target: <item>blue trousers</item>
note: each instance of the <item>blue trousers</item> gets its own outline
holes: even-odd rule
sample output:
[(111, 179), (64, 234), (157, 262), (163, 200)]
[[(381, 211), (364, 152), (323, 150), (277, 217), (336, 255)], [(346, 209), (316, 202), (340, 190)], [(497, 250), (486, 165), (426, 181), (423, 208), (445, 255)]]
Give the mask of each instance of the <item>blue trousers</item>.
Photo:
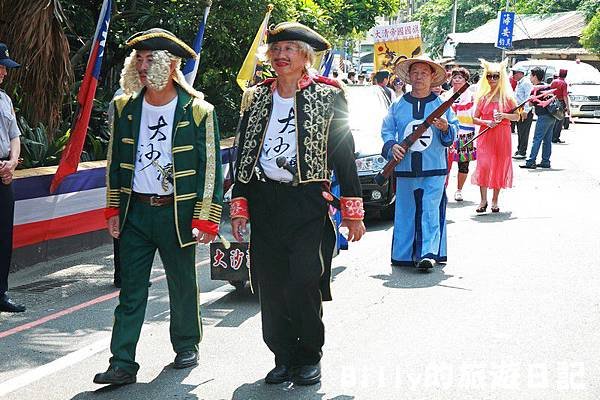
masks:
[(554, 127), (556, 119), (551, 114), (543, 114), (538, 116), (530, 155), (526, 162), (528, 165), (532, 165), (536, 163), (536, 159), (541, 145), (542, 148), (542, 164), (550, 165), (550, 158), (552, 150), (552, 140)]
[(423, 258), (429, 258), (439, 261), (447, 261), (446, 236), (446, 208), (447, 200), (445, 192), (445, 175), (439, 176), (411, 178), (397, 178), (395, 217), (391, 261), (393, 265), (411, 266)]

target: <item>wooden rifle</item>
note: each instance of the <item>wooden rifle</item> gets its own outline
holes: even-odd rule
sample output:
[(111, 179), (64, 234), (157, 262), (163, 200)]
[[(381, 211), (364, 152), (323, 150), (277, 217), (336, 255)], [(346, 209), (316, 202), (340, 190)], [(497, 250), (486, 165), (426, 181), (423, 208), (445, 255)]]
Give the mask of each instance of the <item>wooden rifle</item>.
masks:
[[(433, 120), (442, 116), (469, 86), (470, 84), (466, 83), (447, 100), (443, 103), (426, 118), (424, 122), (418, 125), (411, 134), (404, 138), (399, 145), (401, 147), (406, 151), (422, 136), (433, 123)], [(400, 160), (396, 161), (393, 157), (376, 176), (374, 179), (377, 184), (383, 186), (392, 175), (396, 166), (399, 164)]]

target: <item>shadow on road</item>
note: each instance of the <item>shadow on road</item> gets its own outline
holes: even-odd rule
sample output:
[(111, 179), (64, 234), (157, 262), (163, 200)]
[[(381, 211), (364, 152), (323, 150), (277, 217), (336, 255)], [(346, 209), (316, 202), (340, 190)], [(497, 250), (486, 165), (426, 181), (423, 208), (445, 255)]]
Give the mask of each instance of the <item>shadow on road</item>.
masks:
[(236, 290), (230, 293), (216, 301), (208, 305), (201, 308), (203, 318), (206, 318), (219, 320), (219, 322), (211, 325), (218, 327), (238, 327), (247, 320), (257, 315), (260, 310), (260, 306), (258, 300), (258, 296), (252, 294), (249, 287), (242, 290)]
[(366, 219), (364, 222), (367, 229), (367, 232), (378, 231), (384, 231), (389, 229), (393, 227), (393, 221), (391, 220), (383, 220), (374, 218), (372, 219)]
[(453, 201), (449, 201), (447, 204), (447, 208), (452, 209), (458, 209), (463, 208), (474, 207), (475, 209), (476, 202), (472, 201), (465, 200), (460, 202)]
[(372, 278), (379, 279), (384, 281), (383, 286), (391, 288), (399, 288), (406, 289), (431, 287), (436, 286), (454, 275), (446, 275), (443, 269), (446, 266), (442, 264), (436, 264), (436, 266), (428, 272), (424, 272), (419, 270), (414, 267), (403, 267), (391, 266), (392, 270), (390, 274), (384, 275), (373, 275)]
[(318, 384), (311, 386), (297, 386), (290, 382), (277, 385), (269, 385), (265, 384), (263, 378), (253, 383), (246, 383), (237, 388), (233, 393), (232, 400), (267, 399), (279, 399), (284, 398), (287, 400), (352, 400), (356, 397), (349, 395), (340, 395), (333, 397), (325, 397), (326, 393), (318, 393), (322, 385)]
[(165, 399), (164, 393), (168, 393), (169, 398), (180, 398), (188, 400), (198, 399), (197, 395), (191, 393), (194, 389), (209, 381), (194, 385), (184, 384), (182, 383), (188, 376), (193, 369), (177, 370), (166, 365), (157, 377), (150, 382), (146, 383), (138, 383), (125, 386), (104, 386), (94, 391), (88, 391), (80, 393), (70, 399), (73, 400), (108, 400), (134, 398), (147, 400), (156, 399)]
[(471, 216), (471, 220), (481, 223), (495, 223), (507, 221), (511, 220), (515, 220), (518, 218), (512, 216), (512, 211), (508, 211), (504, 212), (501, 211), (497, 213), (486, 213), (474, 215)]

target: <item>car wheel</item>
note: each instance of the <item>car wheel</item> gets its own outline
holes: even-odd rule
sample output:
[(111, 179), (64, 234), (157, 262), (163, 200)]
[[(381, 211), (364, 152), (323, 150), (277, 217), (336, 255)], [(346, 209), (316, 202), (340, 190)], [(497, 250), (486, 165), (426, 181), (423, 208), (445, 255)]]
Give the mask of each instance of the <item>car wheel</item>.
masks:
[(246, 281), (229, 281), (230, 284), (235, 287), (237, 291), (241, 291), (245, 289), (246, 285)]

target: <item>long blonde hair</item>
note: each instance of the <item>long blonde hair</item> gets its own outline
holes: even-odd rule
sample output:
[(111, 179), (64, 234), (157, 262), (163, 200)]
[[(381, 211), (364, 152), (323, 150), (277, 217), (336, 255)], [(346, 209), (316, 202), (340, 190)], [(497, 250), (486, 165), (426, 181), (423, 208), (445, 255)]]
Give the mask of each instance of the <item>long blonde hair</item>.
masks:
[[(482, 100), (486, 105), (497, 95), (499, 103), (503, 112), (509, 111), (512, 106), (516, 104), (516, 100), (508, 78), (507, 69), (507, 64), (508, 60), (506, 59), (499, 63), (489, 62), (483, 59), (479, 59), (483, 70), (479, 84), (478, 90), (475, 96), (475, 99), (478, 104)], [(498, 73), (500, 78), (499, 79), (495, 89), (492, 91), (486, 76), (489, 73)]]

